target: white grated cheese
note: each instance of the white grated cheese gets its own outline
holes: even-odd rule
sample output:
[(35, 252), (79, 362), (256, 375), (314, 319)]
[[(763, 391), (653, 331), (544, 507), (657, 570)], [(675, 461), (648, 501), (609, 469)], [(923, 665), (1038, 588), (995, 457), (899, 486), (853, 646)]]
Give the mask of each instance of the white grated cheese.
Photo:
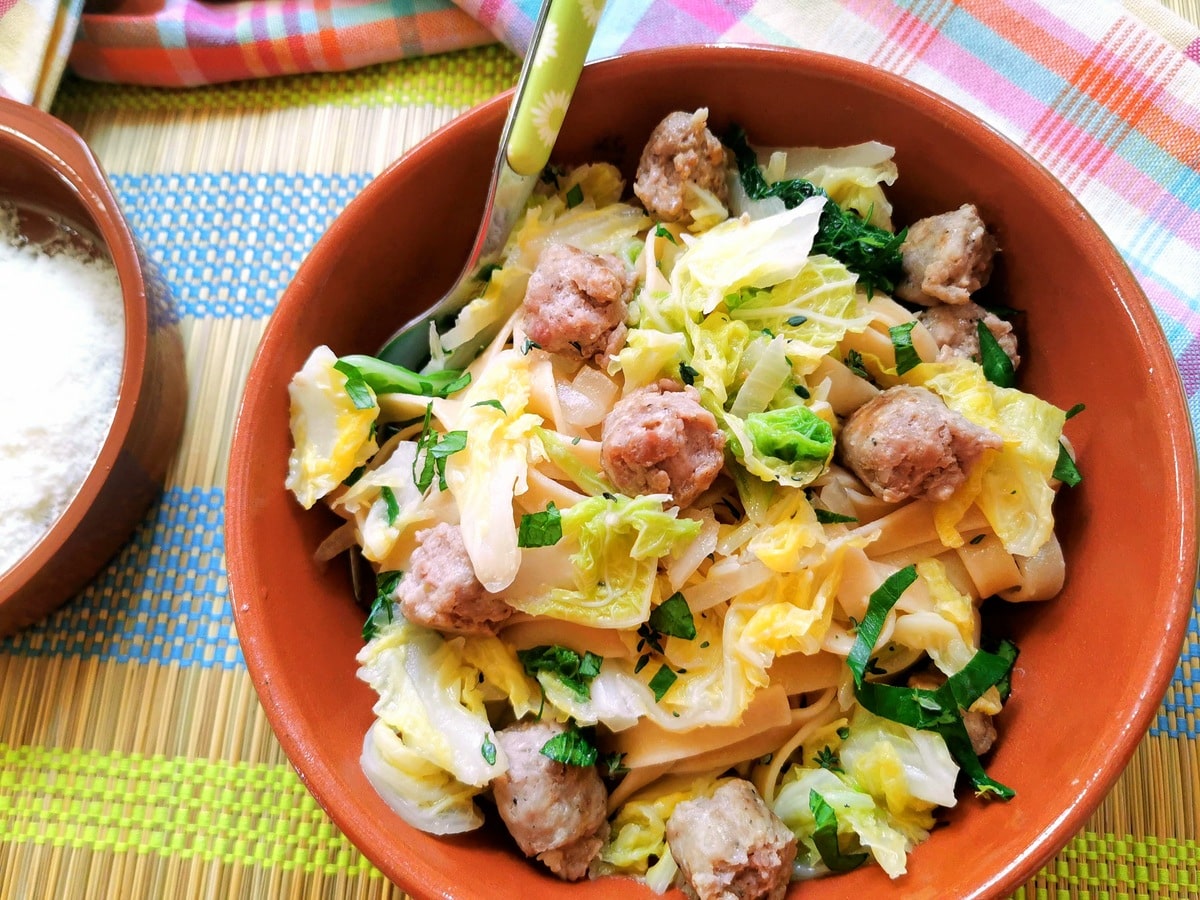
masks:
[(16, 210), (11, 204), (0, 202), (0, 574), (12, 567), (39, 541), (66, 509), (90, 471), (113, 421), (124, 354), (124, 318), (121, 288), (115, 268), (107, 259), (94, 259), (65, 240), (51, 250), (25, 241), (20, 235)]

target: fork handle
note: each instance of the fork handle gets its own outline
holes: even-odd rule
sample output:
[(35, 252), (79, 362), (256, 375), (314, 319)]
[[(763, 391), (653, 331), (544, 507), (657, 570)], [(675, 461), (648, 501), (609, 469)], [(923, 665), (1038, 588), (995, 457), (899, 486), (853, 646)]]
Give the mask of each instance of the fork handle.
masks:
[(537, 175), (547, 163), (581, 72), (606, 0), (547, 0), (542, 9), (513, 102), (513, 111), (507, 137), (506, 156), (509, 165), (518, 175)]

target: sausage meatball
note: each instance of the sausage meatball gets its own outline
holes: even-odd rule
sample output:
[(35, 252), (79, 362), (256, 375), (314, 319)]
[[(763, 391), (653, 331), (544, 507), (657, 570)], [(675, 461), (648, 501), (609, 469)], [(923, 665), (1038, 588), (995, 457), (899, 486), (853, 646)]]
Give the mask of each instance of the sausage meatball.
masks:
[(902, 248), (903, 279), (896, 289), (896, 296), (903, 300), (923, 305), (932, 305), (936, 303), (960, 304), (968, 302), (971, 293), (985, 285), (990, 277), (996, 244), (974, 205), (965, 204), (956, 210), (919, 220), (909, 227)]
[(524, 325), (527, 336), (548, 352), (574, 355), (587, 359), (617, 352), (627, 331), (624, 322), (633, 284), (620, 259), (609, 254), (597, 255), (567, 245), (553, 244), (544, 249), (529, 280), (524, 302)]
[(985, 450), (999, 450), (1003, 444), (1000, 437), (948, 408), (939, 397), (927, 389), (902, 385), (888, 389), (862, 405), (849, 416), (842, 429), (840, 445), (843, 460), (878, 498), (893, 504), (911, 498), (926, 498), (937, 501), (945, 500), (964, 482)]
[[(981, 756), (988, 752), (994, 744), (997, 735), (992, 716), (980, 711), (965, 710), (961, 713), (963, 722), (975, 754)], [(912, 675), (908, 681), (909, 687), (928, 690), (936, 690), (947, 680), (945, 675), (939, 671), (933, 670)]]
[(722, 467), (725, 438), (712, 414), (701, 405), (697, 390), (664, 380), (632, 392), (617, 402), (605, 420), (602, 431), (601, 461), (604, 471), (619, 490), (626, 494), (669, 493), (675, 505), (685, 508), (712, 484)]
[(558, 876), (570, 881), (582, 878), (608, 835), (607, 792), (595, 766), (582, 767), (556, 762), (540, 752), (550, 738), (565, 731), (564, 726), (549, 719), (515, 724), (497, 732), (497, 742), (508, 758), (509, 767), (506, 773), (493, 781), (493, 795), (500, 815), (520, 849), (528, 856), (535, 856)]
[(797, 850), (796, 837), (769, 808), (752, 785), (743, 779), (733, 779), (722, 784), (711, 797), (685, 801), (678, 804), (666, 824), (666, 836), (670, 851), (692, 890), (700, 900), (727, 900), (731, 898), (760, 898), (764, 900), (781, 900), (786, 894)]
[(685, 188), (690, 184), (708, 190), (723, 203), (727, 203), (726, 156), (724, 146), (707, 128), (708, 109), (702, 108), (693, 113), (679, 111), (669, 114), (655, 127), (641, 155), (633, 188), (634, 193), (651, 214), (663, 221), (682, 222), (690, 220)]
[(414, 623), (438, 630), (466, 634), (494, 634), (498, 626), (514, 611), (502, 599), (486, 592), (476, 577), (462, 537), (461, 529), (456, 525), (440, 523), (416, 534), (418, 545), (396, 590), (396, 596), (405, 618)]
[(1018, 366), (1020, 361), (1016, 336), (1011, 325), (972, 301), (961, 304), (938, 304), (918, 313), (917, 317), (930, 333), (939, 347), (938, 361), (961, 358), (980, 361), (980, 346), (977, 323), (981, 321), (1012, 361), (1014, 368)]

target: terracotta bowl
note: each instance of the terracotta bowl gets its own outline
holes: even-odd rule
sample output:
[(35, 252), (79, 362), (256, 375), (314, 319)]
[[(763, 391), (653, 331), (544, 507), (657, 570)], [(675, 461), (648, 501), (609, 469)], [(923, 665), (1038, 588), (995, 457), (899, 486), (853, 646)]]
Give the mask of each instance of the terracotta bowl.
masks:
[[(791, 889), (809, 900), (848, 896), (924, 898), (1006, 897), (1076, 834), (1119, 775), (1150, 723), (1178, 659), (1196, 573), (1196, 472), (1190, 424), (1172, 357), (1148, 302), (1118, 254), (1067, 190), (1001, 135), (938, 96), (888, 74), (837, 58), (784, 50), (702, 47), (640, 53), (587, 67), (568, 115), (555, 158), (563, 162), (610, 160), (630, 173), (651, 127), (668, 111), (708, 106), (717, 129), (739, 121), (758, 144), (837, 146), (872, 139), (895, 145), (900, 178), (890, 192), (900, 224), (973, 201), (998, 235), (1003, 252), (991, 299), (1025, 310), (1023, 385), (1062, 407), (1087, 404), (1070, 429), (1086, 480), (1056, 503), (1069, 571), (1067, 586), (1055, 601), (1006, 611), (999, 627), (1023, 649), (989, 773), (1018, 791), (1012, 803), (979, 803), (966, 792), (941, 829), (911, 855), (908, 875), (893, 883), (875, 866)], [(499, 827), (451, 839), (437, 839), (409, 828), (378, 798), (358, 767), (362, 735), (372, 720), (373, 693), (354, 677), (363, 615), (355, 606), (345, 564), (320, 567), (312, 556), (334, 519), (301, 509), (283, 487), (289, 448), (287, 383), (314, 346), (325, 342), (338, 353), (375, 352), (384, 338), (448, 287), (470, 246), (508, 99), (501, 96), (455, 120), (369, 184), (319, 241), (279, 303), (250, 374), (233, 445), (226, 521), (229, 574), (240, 641), (265, 710), (288, 756), (337, 825), (387, 876), (417, 896), (471, 898), (507, 896), (649, 897), (651, 892), (619, 878), (565, 886), (523, 858)]]
[(143, 257), (96, 158), (79, 135), (57, 119), (34, 108), (0, 98), (0, 199), (17, 204), (23, 229), (34, 241), (48, 238), (56, 223), (67, 226), (112, 260), (118, 274), (124, 301), (124, 358), (114, 419), (90, 473), (60, 518), (30, 551), (0, 576), (0, 635), (10, 634), (44, 617), (85, 585), (127, 539), (161, 489), (168, 465), (178, 446), (184, 417), (186, 393), (182, 343), (169, 299)]

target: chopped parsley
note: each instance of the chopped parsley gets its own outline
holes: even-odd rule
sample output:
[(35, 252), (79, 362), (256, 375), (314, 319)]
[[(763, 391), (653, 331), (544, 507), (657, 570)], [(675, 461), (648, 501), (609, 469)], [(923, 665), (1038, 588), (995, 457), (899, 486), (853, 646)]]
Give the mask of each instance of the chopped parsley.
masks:
[(533, 548), (551, 546), (557, 543), (562, 537), (561, 514), (553, 502), (549, 502), (545, 511), (531, 514), (523, 514), (520, 521), (517, 542), (519, 548)]
[(356, 409), (369, 409), (376, 406), (376, 401), (361, 373), (355, 366), (340, 359), (334, 363), (333, 368), (346, 376), (345, 389)]
[(385, 571), (377, 574), (376, 579), (376, 595), (373, 601), (362, 631), (363, 640), (368, 642), (376, 636), (383, 625), (392, 623), (394, 619), (394, 602), (392, 597), (403, 576), (403, 571)]
[(676, 673), (669, 666), (663, 663), (650, 681), (648, 685), (654, 694), (656, 702), (661, 701), (667, 692), (674, 684), (678, 677)]
[(467, 431), (452, 431), (442, 435), (432, 429), (432, 404), (426, 408), (421, 434), (417, 442), (417, 452), (412, 465), (413, 481), (420, 491), (424, 492), (430, 488), (436, 475), (440, 491), (447, 489), (445, 475), (446, 461), (449, 456), (465, 448), (467, 440)]
[(922, 360), (912, 342), (911, 333), (916, 324), (916, 320), (889, 327), (889, 333), (895, 353), (897, 375), (902, 375), (921, 364)]
[(540, 750), (541, 754), (557, 762), (578, 767), (587, 767), (595, 764), (599, 755), (597, 749), (584, 733), (570, 723), (566, 731), (560, 733), (549, 739)]
[(1082, 475), (1064, 444), (1060, 440), (1058, 455), (1052, 475), (1067, 486), (1074, 487), (1082, 481)]
[(654, 231), (654, 235), (658, 237), (665, 238), (673, 244), (678, 244), (678, 241), (672, 232), (661, 223), (656, 225)]
[(505, 409), (501, 402), (497, 399), (487, 399), (472, 404), (473, 407), (478, 407), (485, 406), (494, 408), (498, 410), (503, 414), (507, 414)]
[(986, 380), (1002, 388), (1011, 388), (1015, 383), (1015, 370), (1011, 359), (1001, 346), (981, 318), (976, 322), (980, 348), (980, 360)]
[(818, 524), (835, 524), (854, 523), (858, 522), (857, 517), (840, 514), (823, 508), (815, 507), (814, 510)]
[(652, 610), (648, 618), (648, 624), (655, 631), (661, 634), (688, 640), (694, 639), (697, 633), (692, 612), (681, 592), (677, 592)]
[(527, 355), (533, 349), (540, 349), (542, 346), (530, 338), (526, 337), (522, 343), (521, 350), (522, 355)]
[(539, 672), (554, 674), (578, 699), (585, 701), (590, 699), (590, 683), (600, 671), (603, 658), (589, 651), (582, 656), (572, 649), (557, 645), (540, 645), (526, 650), (518, 650), (517, 654), (526, 674), (536, 678)]
[(485, 735), (483, 743), (481, 746), (481, 754), (484, 760), (490, 765), (495, 765), (497, 757), (496, 747), (489, 737)]
[(569, 209), (577, 206), (583, 202), (584, 196), (581, 186), (577, 183), (568, 190), (565, 196), (566, 204)]
[(380, 492), (385, 505), (386, 519), (388, 525), (393, 527), (399, 512), (399, 505), (393, 489), (388, 486), (382, 486)]
[(685, 363), (681, 363), (679, 369), (681, 381), (686, 385), (694, 385), (696, 377), (699, 375), (698, 371)]

